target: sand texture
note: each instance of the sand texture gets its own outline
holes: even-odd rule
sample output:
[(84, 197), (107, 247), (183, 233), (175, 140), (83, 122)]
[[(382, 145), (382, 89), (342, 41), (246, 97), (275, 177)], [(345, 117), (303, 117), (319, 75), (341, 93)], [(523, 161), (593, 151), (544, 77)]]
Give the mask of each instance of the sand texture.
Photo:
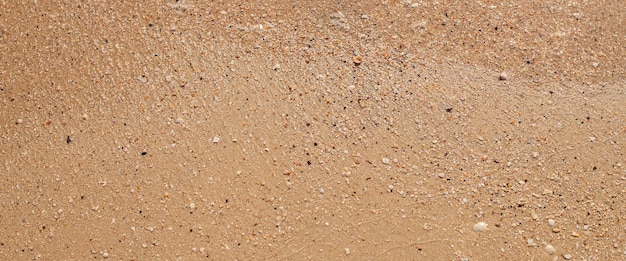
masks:
[(205, 1), (194, 0), (122, 1), (0, 0), (0, 259), (5, 260), (603, 260), (626, 260), (626, 4), (623, 0), (589, 1)]

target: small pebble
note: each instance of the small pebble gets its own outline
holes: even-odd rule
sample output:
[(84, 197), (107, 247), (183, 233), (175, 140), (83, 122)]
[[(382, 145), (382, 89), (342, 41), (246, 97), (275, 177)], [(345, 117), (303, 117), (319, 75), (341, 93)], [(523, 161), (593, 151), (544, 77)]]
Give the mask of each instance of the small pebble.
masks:
[(23, 123), (23, 119), (17, 119), (16, 124), (22, 124)]
[(103, 258), (108, 258), (109, 256), (108, 252), (105, 252), (102, 254)]
[(389, 164), (390, 163), (390, 159), (388, 158), (382, 158), (382, 163), (385, 164)]
[(565, 254), (564, 256), (563, 254), (563, 258), (567, 260), (569, 260), (573, 257), (569, 254)]
[(555, 220), (551, 219), (549, 219), (548, 222), (549, 226), (555, 226), (555, 222), (556, 224)]
[(488, 224), (487, 224), (483, 222), (480, 222), (478, 223), (473, 226), (473, 230), (476, 232), (483, 232), (487, 230)]
[(440, 178), (444, 178), (445, 176), (445, 174), (443, 173), (439, 173), (438, 176)]
[(545, 249), (546, 253), (550, 254), (551, 255), (555, 253), (556, 251), (556, 249), (551, 245), (549, 244), (545, 246)]
[(508, 79), (506, 78), (508, 78), (506, 73), (502, 72), (499, 77), (499, 80), (504, 81)]
[(358, 65), (362, 63), (363, 59), (361, 55), (357, 55), (353, 57), (353, 62), (356, 64), (354, 65)]
[(220, 137), (219, 136), (215, 136), (212, 140), (213, 143), (218, 143), (220, 141)]
[(346, 255), (349, 255), (350, 253), (350, 249), (349, 248), (345, 248), (344, 250)]
[(195, 203), (190, 203), (189, 206), (189, 208), (193, 210), (193, 209), (197, 208), (196, 207)]
[(280, 69), (280, 63), (279, 65), (278, 63), (274, 65), (272, 69), (272, 70), (276, 71), (276, 70)]

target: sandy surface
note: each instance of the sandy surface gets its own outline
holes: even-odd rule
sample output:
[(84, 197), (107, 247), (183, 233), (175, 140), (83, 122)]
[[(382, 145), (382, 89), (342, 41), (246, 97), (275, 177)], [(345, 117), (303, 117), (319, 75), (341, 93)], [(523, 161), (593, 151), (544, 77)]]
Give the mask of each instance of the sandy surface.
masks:
[(424, 1), (415, 3), (392, 1), (2, 1), (0, 8), (0, 260), (81, 260), (98, 259), (127, 260), (488, 260), (622, 260), (626, 258), (626, 46), (625, 1)]

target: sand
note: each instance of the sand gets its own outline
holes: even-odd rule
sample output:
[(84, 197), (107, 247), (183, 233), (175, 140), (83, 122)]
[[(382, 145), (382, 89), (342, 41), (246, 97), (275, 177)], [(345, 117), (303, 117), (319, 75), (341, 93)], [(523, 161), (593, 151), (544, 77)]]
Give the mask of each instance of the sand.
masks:
[(625, 3), (621, 1), (214, 1), (0, 1), (0, 259), (13, 260), (310, 260), (621, 260), (626, 258), (626, 96)]

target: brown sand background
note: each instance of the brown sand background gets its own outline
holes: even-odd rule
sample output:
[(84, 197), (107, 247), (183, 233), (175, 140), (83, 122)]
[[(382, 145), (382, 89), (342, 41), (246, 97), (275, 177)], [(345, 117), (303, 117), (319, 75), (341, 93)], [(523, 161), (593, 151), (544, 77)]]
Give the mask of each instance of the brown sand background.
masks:
[[(624, 260), (626, 256), (626, 71), (626, 4), (622, 1), (259, 1), (4, 1), (0, 3), (0, 259), (9, 260), (205, 260)], [(475, 232), (472, 227), (480, 221), (488, 224), (487, 232)]]

